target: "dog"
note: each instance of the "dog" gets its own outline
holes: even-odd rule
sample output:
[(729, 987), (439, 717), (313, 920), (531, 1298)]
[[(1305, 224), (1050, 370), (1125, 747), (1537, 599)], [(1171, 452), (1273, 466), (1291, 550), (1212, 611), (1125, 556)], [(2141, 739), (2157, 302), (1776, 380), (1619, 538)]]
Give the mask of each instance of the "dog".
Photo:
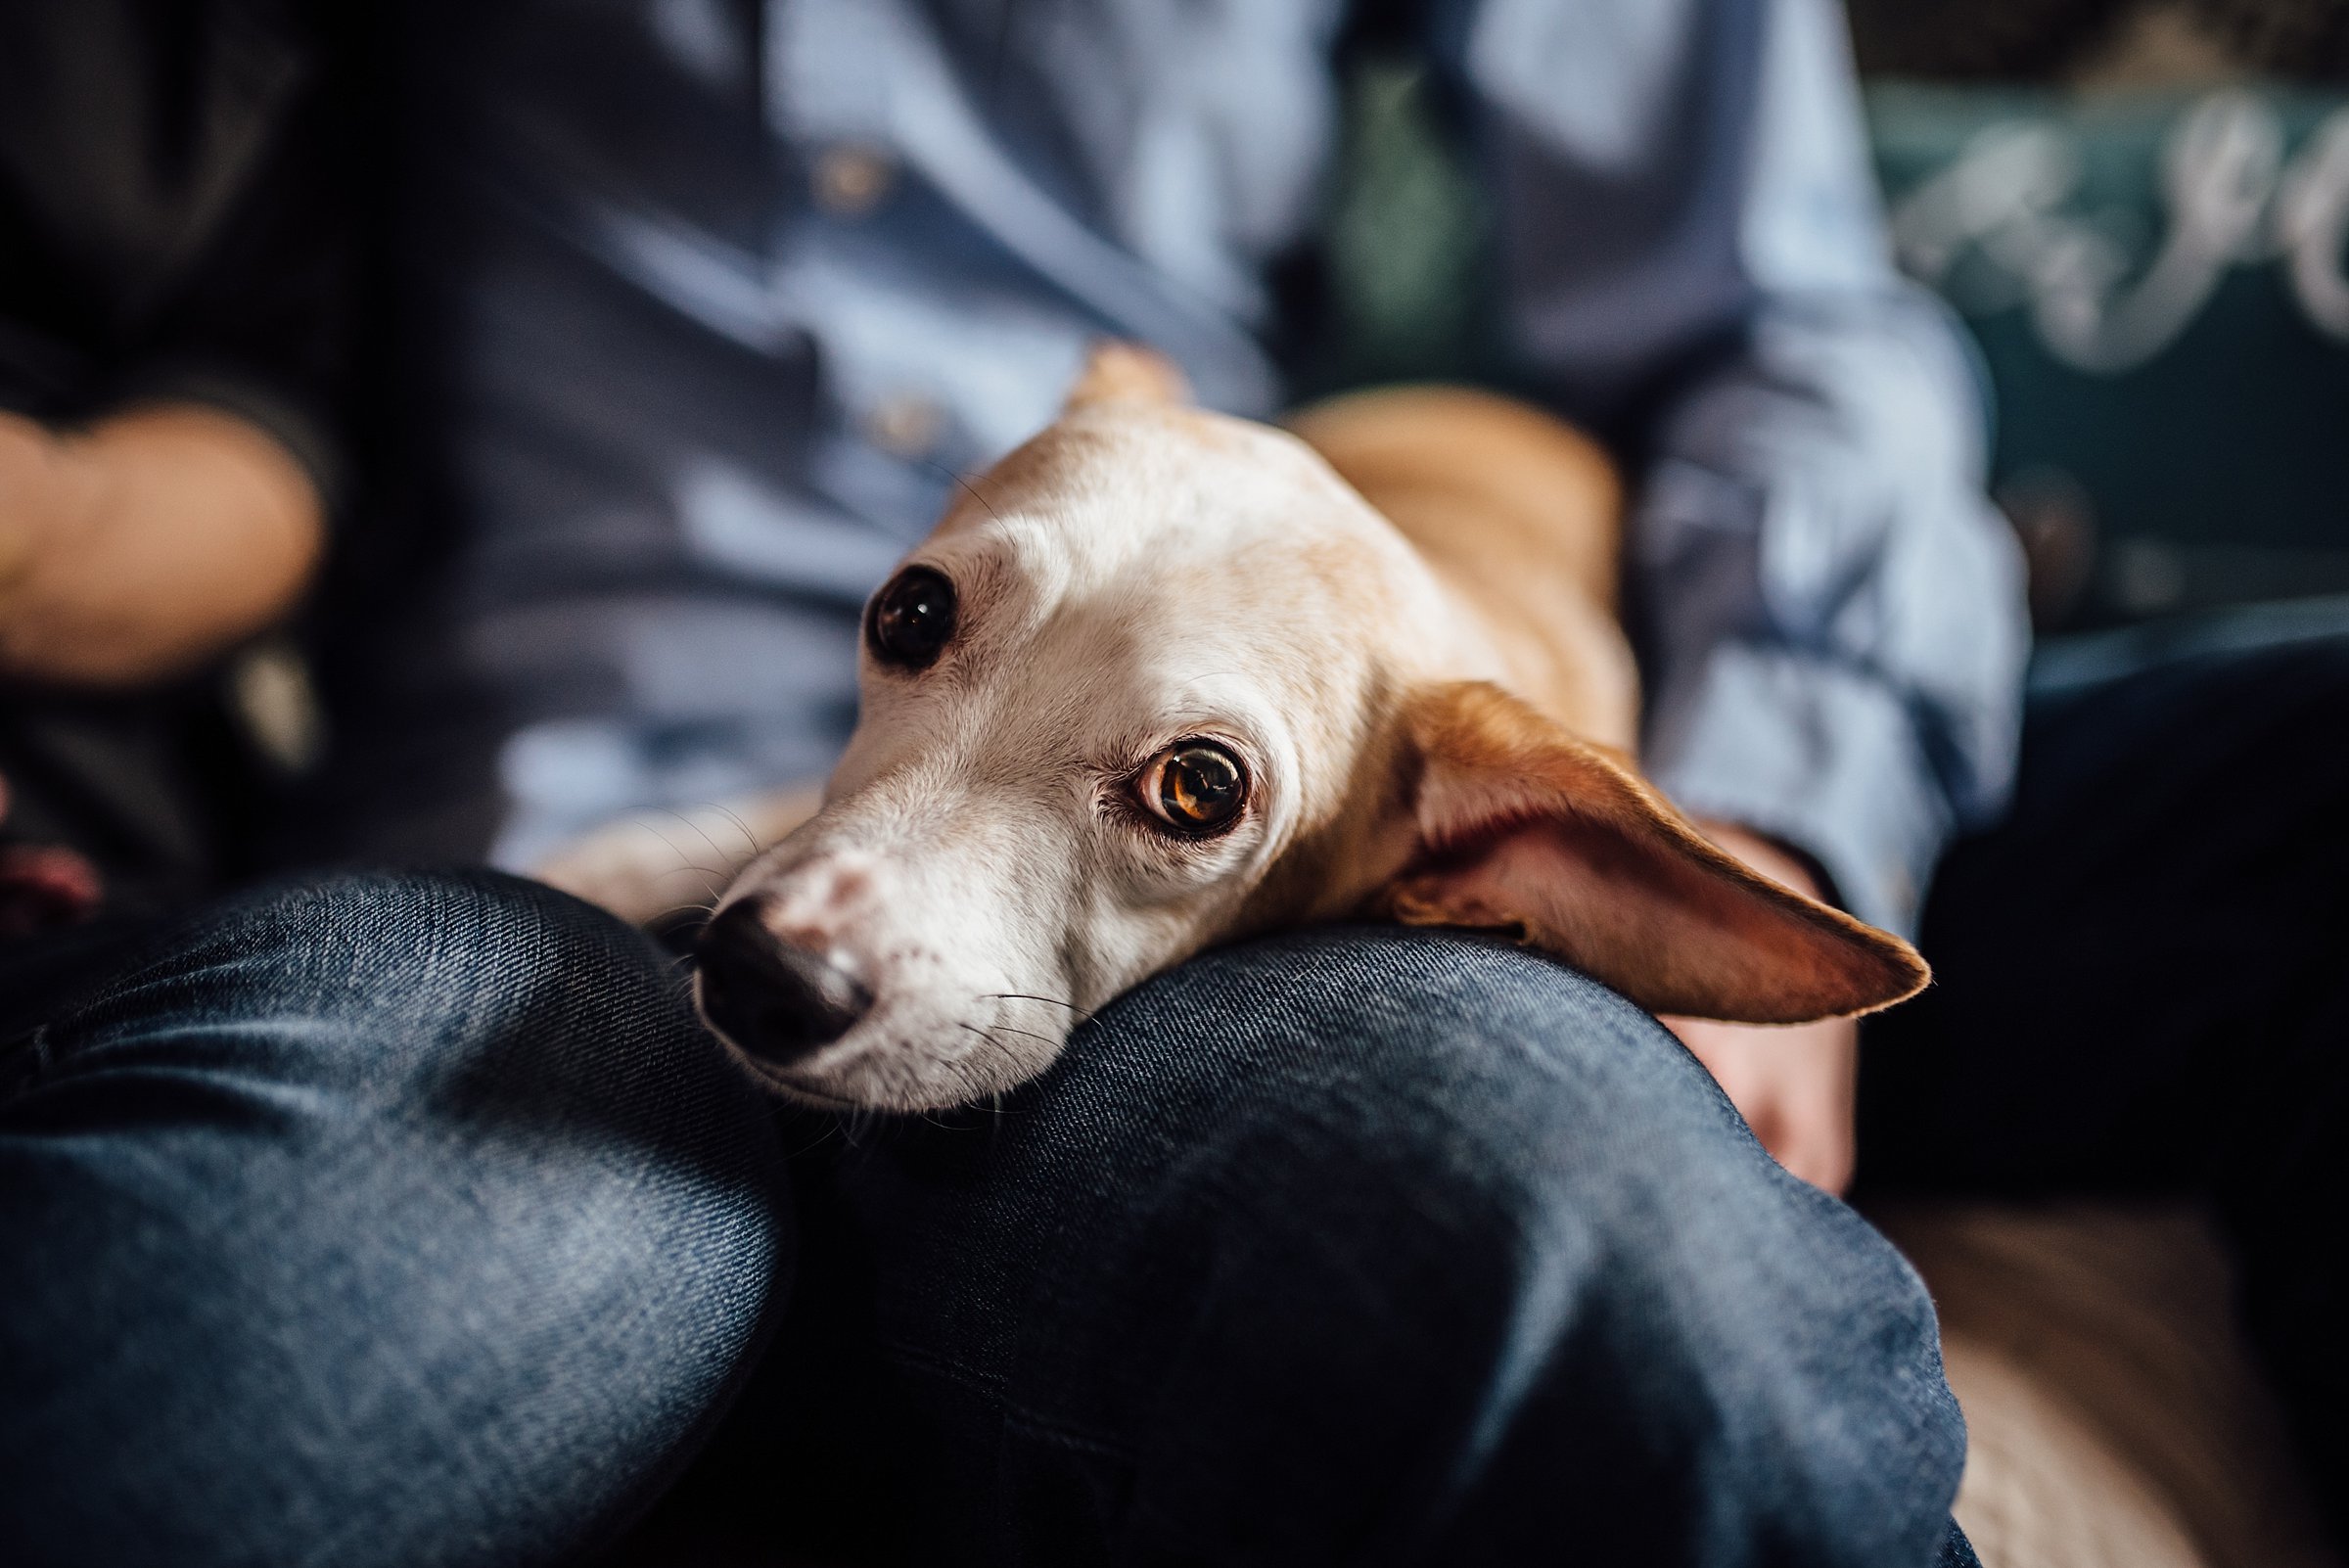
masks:
[[(698, 941), (697, 1002), (707, 1023), (766, 1085), (815, 1105), (912, 1112), (982, 1100), (1043, 1072), (1090, 1010), (1209, 945), (1304, 923), (1368, 918), (1511, 934), (1658, 1013), (1780, 1025), (1879, 1010), (1919, 991), (1929, 972), (1909, 944), (1760, 876), (1705, 839), (1635, 770), (1638, 679), (1616, 611), (1623, 498), (1615, 471), (1595, 443), (1533, 408), (1465, 389), (1401, 388), (1342, 396), (1274, 428), (1191, 407), (1178, 371), (1148, 349), (1099, 346), (1054, 424), (964, 487), (936, 529), (871, 599), (862, 623), (859, 722), (820, 801), (760, 803), (745, 834), (780, 837), (734, 875)], [(546, 867), (547, 878), (633, 917), (662, 902), (663, 855), (607, 836)]]

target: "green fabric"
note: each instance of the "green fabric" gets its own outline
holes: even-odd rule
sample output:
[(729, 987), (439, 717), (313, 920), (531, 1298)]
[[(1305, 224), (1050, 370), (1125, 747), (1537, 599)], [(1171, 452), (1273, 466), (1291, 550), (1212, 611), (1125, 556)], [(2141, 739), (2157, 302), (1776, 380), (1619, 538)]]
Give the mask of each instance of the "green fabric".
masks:
[(1489, 313), (1490, 210), (1453, 139), (1445, 134), (1417, 69), (1399, 63), (1371, 62), (1351, 75), (1346, 98), (1344, 157), (1325, 230), (1333, 330), (1312, 377), (1323, 390), (1402, 380), (1491, 379)]
[[(1904, 266), (1944, 292), (1979, 342), (1999, 406), (1993, 476), (2011, 497), (2034, 497), (2076, 482), (2093, 514), (2097, 550), (2088, 584), (2064, 621), (2089, 624), (2204, 605), (2349, 588), (2349, 320), (2322, 326), (2303, 300), (2278, 243), (2279, 191), (2294, 183), (2349, 201), (2349, 159), (2318, 172), (2323, 134), (2349, 134), (2349, 115), (2338, 99), (2274, 94), (2075, 101), (2040, 92), (1877, 85), (1868, 100), (1878, 166)], [(2215, 265), (2178, 269), (2179, 287), (2152, 291), (2190, 304), (2171, 332), (2070, 334), (2045, 320), (2067, 273), (2110, 265), (2117, 274), (2073, 298), (2110, 302), (2141, 293), (2184, 232), (2210, 237)], [(1951, 186), (1962, 164), (1982, 176), (1973, 238), (1950, 247), (1934, 222), (1958, 210)], [(2195, 212), (2238, 212), (2234, 224), (2181, 215), (2175, 196), (2190, 189)], [(2337, 226), (2320, 244), (2336, 279), (2343, 264)], [(2095, 363), (2099, 341), (2130, 362)], [(2026, 195), (2035, 178), (2048, 181), (2041, 202)]]
[[(2043, 627), (2118, 623), (2165, 612), (2349, 589), (2349, 314), (2315, 316), (2277, 245), (2280, 199), (2296, 183), (2349, 219), (2349, 102), (2330, 96), (2283, 94), (2077, 100), (2043, 91), (1877, 84), (1869, 90), (1870, 132), (1903, 264), (1944, 293), (1979, 345), (1997, 409), (1993, 484), (2028, 525), (2041, 530), (2035, 552)], [(1309, 392), (1404, 378), (1513, 381), (1488, 308), (1490, 209), (1417, 73), (1403, 64), (1374, 61), (1352, 76), (1347, 152), (1325, 225), (1328, 330), (1300, 376)], [(2139, 331), (2110, 305), (2138, 295), (2180, 232), (2169, 195), (2182, 179), (2208, 196), (2232, 188), (2240, 219), (2229, 225), (2187, 219), (2188, 233), (2233, 236), (2230, 257), (2207, 268), (2185, 268), (2176, 331)], [(1949, 199), (1965, 168), (1978, 174), (1962, 244), (1936, 244), (1955, 208)], [(2067, 296), (2103, 329), (2070, 332), (2042, 318), (2062, 311), (2066, 278), (2095, 280)], [(2348, 262), (2337, 226), (2324, 227), (2317, 248), (2338, 281)], [(2326, 136), (2334, 137), (2333, 162), (2318, 171)]]

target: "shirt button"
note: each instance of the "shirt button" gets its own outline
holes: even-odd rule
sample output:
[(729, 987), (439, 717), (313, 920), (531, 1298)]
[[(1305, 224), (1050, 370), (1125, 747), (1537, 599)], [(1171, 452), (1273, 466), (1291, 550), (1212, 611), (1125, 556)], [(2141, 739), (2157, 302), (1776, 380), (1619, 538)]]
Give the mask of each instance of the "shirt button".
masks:
[(936, 402), (912, 392), (887, 396), (870, 409), (863, 421), (866, 436), (877, 447), (901, 458), (916, 458), (928, 454), (937, 443), (943, 424), (943, 414)]
[(895, 169), (888, 159), (872, 148), (852, 145), (839, 145), (824, 150), (815, 161), (811, 176), (813, 198), (824, 210), (842, 216), (855, 216), (870, 210), (885, 195), (894, 178)]

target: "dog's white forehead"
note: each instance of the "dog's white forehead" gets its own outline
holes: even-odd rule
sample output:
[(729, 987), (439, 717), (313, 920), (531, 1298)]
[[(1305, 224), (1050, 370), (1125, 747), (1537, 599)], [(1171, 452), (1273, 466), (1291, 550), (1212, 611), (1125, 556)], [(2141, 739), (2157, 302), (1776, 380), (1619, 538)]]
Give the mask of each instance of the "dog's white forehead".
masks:
[(1116, 682), (1116, 710), (1135, 716), (1253, 709), (1266, 726), (1351, 716), (1371, 668), (1388, 649), (1379, 629), (1438, 620), (1425, 576), (1396, 534), (1303, 443), (1268, 428), (1185, 410), (1118, 409), (1068, 420), (977, 482), (918, 556), (954, 576), (966, 600), (973, 678), (982, 684), (1069, 691)]
[(1294, 438), (1267, 427), (1187, 409), (1113, 408), (1068, 417), (996, 466), (950, 513), (941, 531), (1003, 517), (1008, 504), (1028, 526), (1055, 538), (1072, 563), (1109, 570), (1145, 546), (1209, 555), (1268, 531), (1291, 537), (1337, 528), (1353, 531), (1359, 501), (1313, 452)]

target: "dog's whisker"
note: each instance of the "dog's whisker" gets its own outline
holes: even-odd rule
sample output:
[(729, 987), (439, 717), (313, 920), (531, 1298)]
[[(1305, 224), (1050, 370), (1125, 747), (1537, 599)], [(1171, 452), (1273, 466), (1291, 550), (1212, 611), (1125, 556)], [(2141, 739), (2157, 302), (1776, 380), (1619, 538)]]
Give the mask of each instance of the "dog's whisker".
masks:
[(674, 842), (668, 838), (640, 812), (633, 812), (614, 826), (622, 826), (633, 829), (658, 839), (674, 853), (678, 853)]
[(638, 817), (632, 819), (633, 824), (660, 840), (671, 853), (679, 863), (690, 866), (696, 864), (693, 858), (682, 850), (676, 842), (650, 821)]
[(703, 896), (662, 912), (674, 912), (675, 908), (713, 908), (720, 897), (729, 878), (726, 873), (697, 864), (683, 864), (669, 868), (659, 874), (662, 879), (686, 873), (704, 878)]
[(981, 1095), (982, 1084), (966, 1063), (959, 1061), (952, 1063), (953, 1072), (963, 1091), (963, 1098), (975, 1112), (978, 1108), (977, 1103)]
[(716, 843), (707, 830), (681, 810), (671, 807), (662, 806), (654, 808), (673, 817), (704, 839), (714, 853), (722, 860), (728, 858), (728, 852)]
[[(958, 1058), (947, 1058), (939, 1063), (953, 1080), (959, 1091), (954, 1109), (977, 1111), (981, 1090), (981, 1081), (966, 1061)], [(946, 1130), (966, 1130), (971, 1124), (959, 1121), (941, 1121), (925, 1114), (925, 1119)]]
[(1083, 1021), (1091, 1022), (1095, 1016), (1092, 1012), (1065, 999), (1033, 993), (1009, 992), (985, 993), (989, 999), (1016, 999), (1036, 1001), (1065, 1008)]
[(995, 521), (1001, 521), (1000, 515), (989, 500), (969, 478), (935, 461), (923, 459), (925, 466), (957, 485), (974, 498)]
[[(999, 1050), (1008, 1051), (1013, 1049), (997, 1037), (997, 1032), (1005, 1032), (1035, 1039), (1049, 1046), (1057, 1047), (1058, 1042), (1048, 1037), (998, 1023), (983, 1028), (965, 1023), (962, 1027), (980, 1035)], [(955, 1063), (958, 1070), (961, 1064)]]
[(715, 868), (708, 867), (695, 863), (685, 863), (667, 868), (656, 874), (660, 879), (688, 873), (708, 877), (717, 877), (725, 874)]
[[(975, 1097), (980, 1085), (965, 1062), (955, 1059), (947, 1064), (967, 1090)], [(979, 1036), (997, 1050), (1010, 1054), (1013, 1048), (997, 1038), (992, 1031), (964, 1023), (962, 1027)], [(1057, 1049), (1058, 1043), (1045, 1037), (1015, 1030), (1011, 1033), (1027, 1035), (1049, 1047)], [(996, 1116), (1001, 1116), (999, 1088), (989, 1091), (996, 1106)], [(1009, 1027), (996, 1025), (995, 1030)]]
[(792, 1153), (788, 1158), (797, 1159), (807, 1155), (821, 1147), (839, 1131), (837, 1120), (827, 1120), (813, 1138)]
[(743, 836), (752, 859), (764, 853), (765, 847), (741, 817), (722, 803), (713, 802), (710, 807), (725, 816)]
[[(714, 902), (731, 873), (701, 865), (694, 857), (684, 852), (676, 842), (651, 823), (640, 818), (633, 818), (631, 823), (660, 840), (670, 852), (677, 863), (661, 874), (669, 875), (681, 871), (690, 871), (714, 880), (716, 885), (707, 890)], [(712, 849), (718, 849), (713, 842)], [(724, 852), (719, 850), (722, 858)]]

